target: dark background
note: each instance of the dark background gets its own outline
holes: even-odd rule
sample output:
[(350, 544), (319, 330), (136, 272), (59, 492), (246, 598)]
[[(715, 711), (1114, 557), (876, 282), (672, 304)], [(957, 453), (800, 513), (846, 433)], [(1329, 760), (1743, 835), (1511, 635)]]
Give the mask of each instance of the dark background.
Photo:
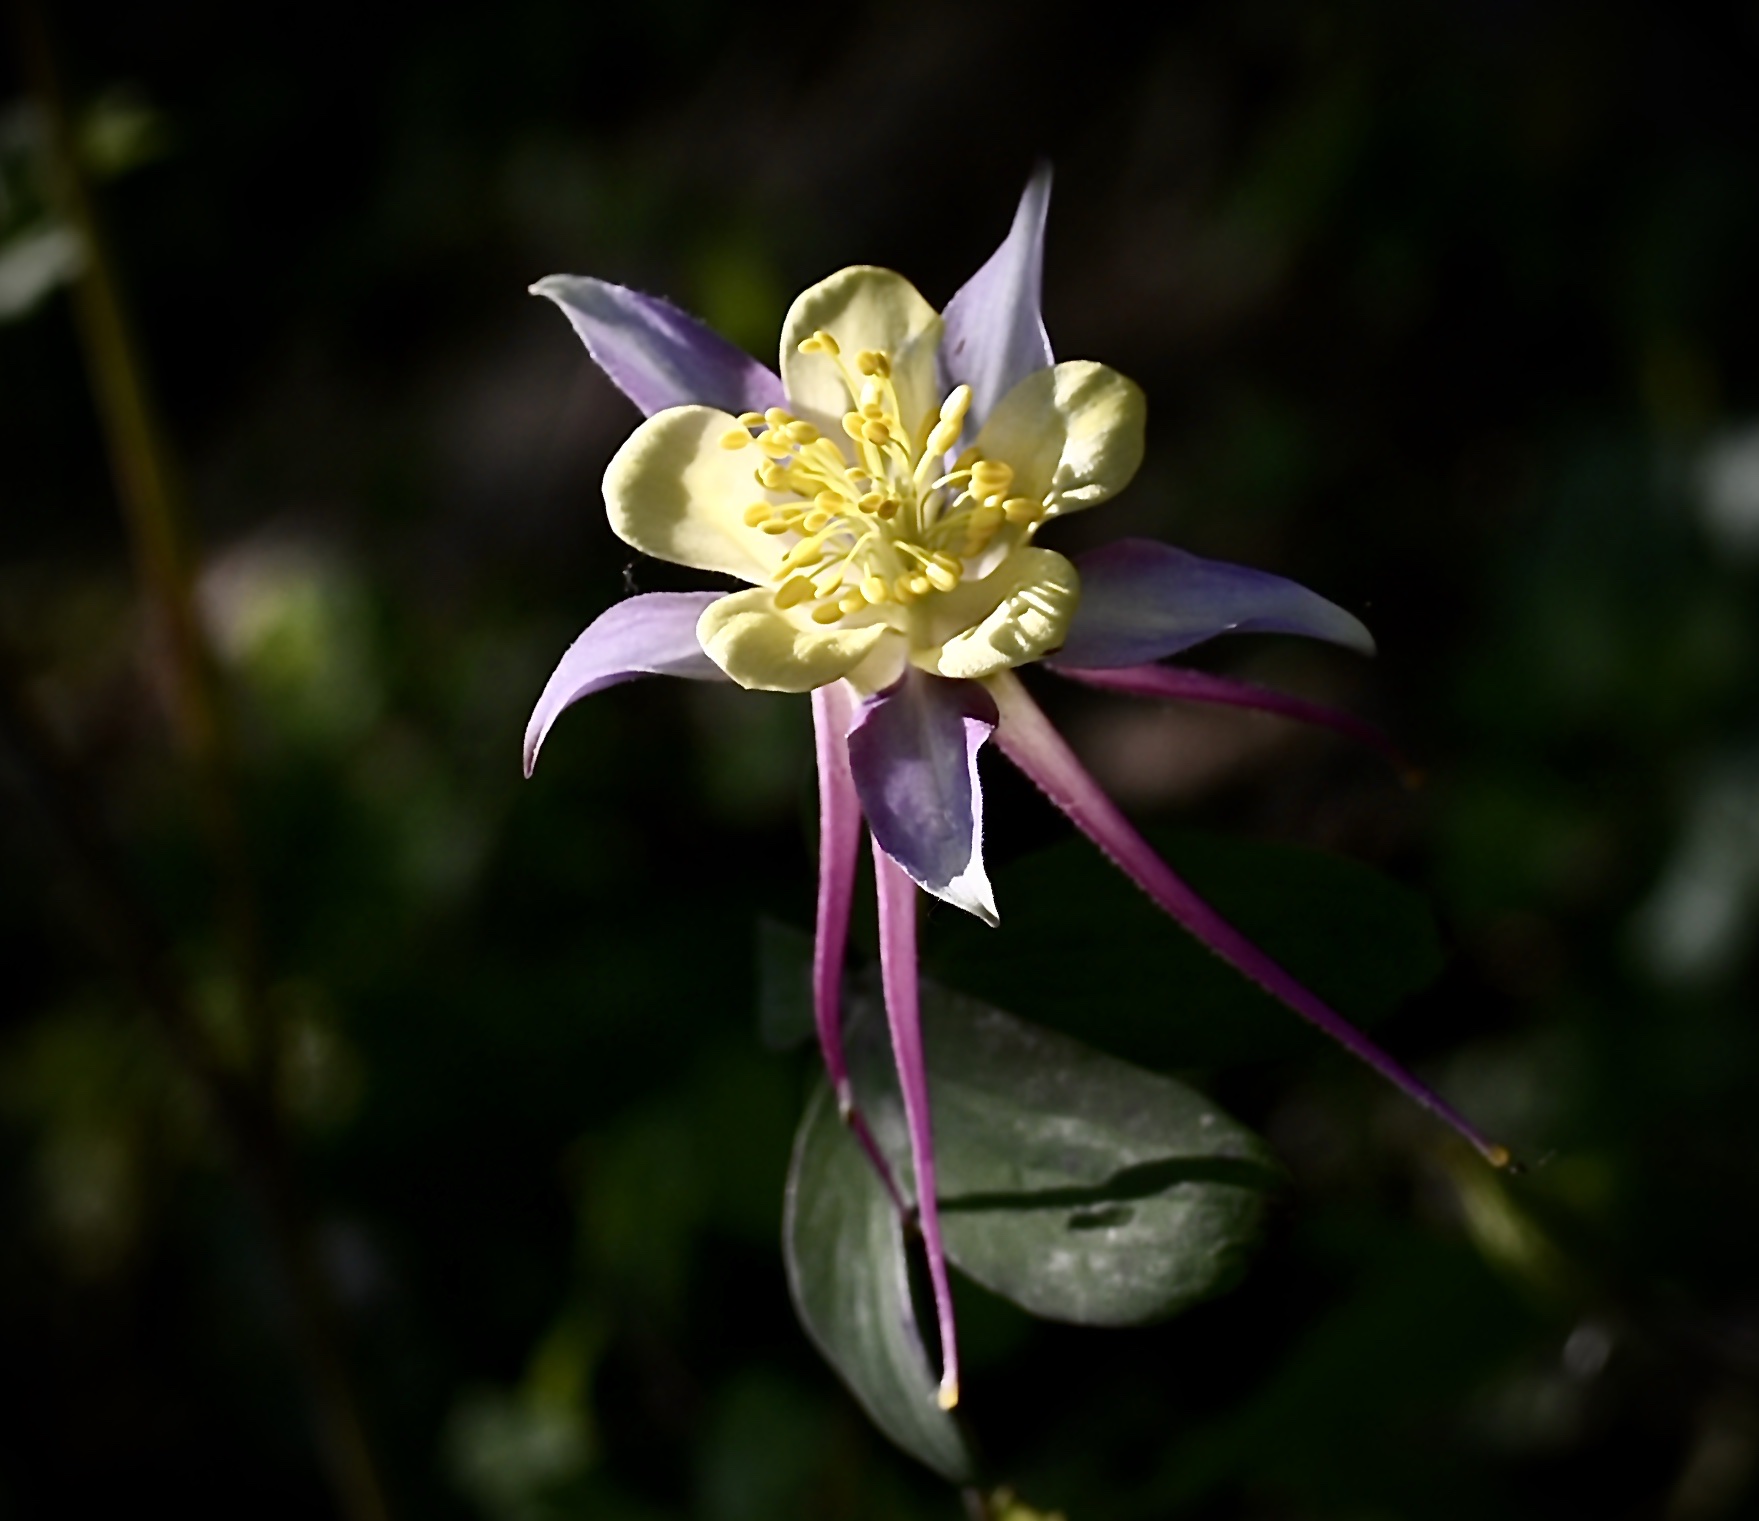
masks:
[[(1527, 3), (1246, 3), (1175, 7), (1150, 28), (1089, 4), (769, 10), (509, 0), (377, 16), (344, 6), (56, 5), (49, 16), (75, 114), (123, 139), (96, 191), (189, 492), (205, 607), (234, 714), (282, 1062), (281, 1091), (396, 1514), (497, 1520), (956, 1516), (959, 1499), (874, 1434), (794, 1325), (777, 1245), (786, 1150), (814, 1062), (757, 1040), (755, 921), (809, 924), (813, 854), (809, 724), (801, 701), (653, 681), (605, 694), (561, 721), (530, 784), (516, 758), (526, 713), (565, 643), (623, 590), (693, 585), (609, 534), (596, 479), (635, 418), (529, 281), (587, 272), (671, 296), (767, 359), (791, 294), (847, 262), (890, 264), (939, 305), (996, 244), (1035, 159), (1056, 164), (1044, 309), (1059, 356), (1102, 358), (1145, 386), (1149, 461), (1124, 499), (1070, 525), (1060, 548), (1138, 531), (1297, 577), (1368, 621), (1381, 658), (1243, 640), (1201, 661), (1344, 704), (1389, 727), (1428, 774), (1409, 792), (1373, 756), (1251, 716), (1151, 709), (1035, 688), (1133, 813), (1366, 860), (1429, 895), (1449, 961), (1379, 1033), (1536, 1166), (1504, 1189), (1371, 1076), (1311, 1042), (1276, 1059), (1182, 1068), (1272, 1141), (1294, 1175), (1261, 1258), (1236, 1292), (1163, 1328), (1119, 1334), (1040, 1326), (975, 1293), (966, 1307), (971, 1414), (1002, 1471), (1032, 1503), (1082, 1521), (1160, 1517), (1731, 1517), (1759, 1514), (1759, 1048), (1748, 947), (1759, 890), (1759, 10)], [(35, 795), (10, 757), (0, 771), (0, 1517), (99, 1515), (155, 1498), (195, 1517), (333, 1514), (295, 1369), (286, 1295), (258, 1216), (192, 1088), (82, 927), (89, 918)], [(198, 831), (65, 290), (50, 290), (0, 325), (0, 648), (100, 810), (216, 1029), (236, 1001)], [(989, 840), (998, 867), (1065, 837), (1060, 821), (993, 764)], [(6, 127), (5, 260), (35, 225), (29, 132)], [(8, 51), (0, 105), (25, 88)]]

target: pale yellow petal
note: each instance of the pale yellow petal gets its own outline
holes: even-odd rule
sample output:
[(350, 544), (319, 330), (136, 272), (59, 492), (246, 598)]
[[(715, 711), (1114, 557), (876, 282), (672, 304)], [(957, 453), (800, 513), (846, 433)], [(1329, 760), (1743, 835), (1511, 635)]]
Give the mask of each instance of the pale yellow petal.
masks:
[(764, 457), (756, 447), (727, 450), (720, 441), (738, 429), (737, 419), (727, 413), (700, 405), (665, 409), (641, 424), (612, 459), (603, 481), (606, 508), (613, 531), (633, 547), (657, 558), (704, 570), (723, 572), (750, 582), (765, 582), (785, 551), (776, 538), (744, 524), (742, 513), (755, 501), (781, 499), (758, 484), (753, 473)]
[(975, 445), (981, 457), (1006, 462), (1015, 472), (1009, 493), (1041, 502), (1053, 491), (1052, 515), (1089, 507), (1119, 492), (1135, 474), (1144, 452), (1145, 400), (1139, 387), (1109, 367), (1089, 361), (1073, 361), (1038, 371), (1018, 383), (992, 412)]
[(951, 678), (980, 679), (1008, 667), (1036, 660), (1060, 647), (1080, 596), (1079, 577), (1074, 565), (1061, 554), (1035, 547), (1020, 548), (980, 582), (967, 582), (934, 600), (936, 627), (965, 624), (936, 648), (916, 652), (912, 657), (917, 665)]
[(697, 639), (706, 653), (737, 683), (749, 689), (802, 693), (826, 685), (852, 671), (886, 636), (899, 637), (882, 621), (851, 628), (840, 625), (821, 627), (804, 620), (797, 622), (775, 607), (772, 593), (763, 587), (723, 596), (704, 610), (697, 625)]
[(887, 352), (905, 426), (914, 431), (929, 408), (938, 407), (936, 360), (943, 329), (939, 315), (906, 279), (891, 271), (867, 265), (844, 269), (799, 294), (787, 314), (781, 336), (780, 371), (792, 408), (834, 438), (843, 437), (838, 421), (852, 404), (836, 362), (826, 354), (799, 354), (798, 344), (821, 328), (837, 340), (844, 363), (853, 371), (857, 354), (863, 349)]

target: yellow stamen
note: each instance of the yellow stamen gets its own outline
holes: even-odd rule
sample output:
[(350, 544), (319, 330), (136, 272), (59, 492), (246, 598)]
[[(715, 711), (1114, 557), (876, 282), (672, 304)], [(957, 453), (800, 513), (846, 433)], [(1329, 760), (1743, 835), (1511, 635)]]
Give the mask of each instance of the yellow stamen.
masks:
[(848, 615), (854, 614), (867, 605), (867, 600), (860, 588), (852, 588), (842, 596), (837, 605), (843, 614)]
[(866, 601), (873, 604), (882, 604), (891, 599), (891, 589), (883, 577), (870, 572), (861, 582), (861, 590)]
[(1018, 525), (1030, 522), (1039, 517), (1040, 505), (1026, 498), (1015, 497), (1005, 500), (1000, 506), (1008, 522)]
[(836, 603), (826, 602), (815, 608), (810, 615), (813, 622), (822, 625), (827, 625), (839, 621), (843, 614), (841, 609)]
[(742, 515), (744, 524), (749, 527), (756, 527), (763, 523), (771, 517), (775, 510), (773, 506), (766, 502), (757, 502), (747, 507)]
[(742, 428), (750, 429), (764, 425), (766, 419), (762, 413), (750, 411), (740, 414), (738, 421)]
[(795, 419), (785, 409), (778, 407), (771, 407), (764, 412), (764, 420), (773, 429), (779, 430), (784, 428)]
[(730, 451), (742, 449), (749, 445), (752, 441), (751, 435), (742, 427), (725, 432), (721, 437), (719, 442), (721, 447)]
[(797, 445), (806, 445), (814, 442), (821, 436), (814, 425), (803, 420), (796, 420), (787, 424), (784, 430), (789, 438)]
[(891, 434), (886, 422), (878, 420), (868, 420), (863, 423), (860, 436), (868, 443), (882, 446), (890, 440)]
[(834, 357), (839, 355), (840, 349), (835, 339), (828, 332), (817, 330), (798, 345), (798, 351), (803, 354), (822, 353)]
[(776, 593), (774, 598), (775, 604), (779, 609), (786, 610), (806, 601), (812, 595), (812, 584), (806, 577), (796, 575), (786, 582)]

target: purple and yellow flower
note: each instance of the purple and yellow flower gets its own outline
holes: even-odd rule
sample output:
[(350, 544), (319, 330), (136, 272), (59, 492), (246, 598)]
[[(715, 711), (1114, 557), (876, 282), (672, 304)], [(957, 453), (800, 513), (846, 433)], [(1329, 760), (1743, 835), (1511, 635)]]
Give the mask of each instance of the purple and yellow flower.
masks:
[(598, 364), (646, 416), (609, 465), (603, 489), (612, 529), (644, 554), (747, 583), (745, 590), (635, 595), (606, 610), (567, 650), (540, 697), (524, 738), (527, 775), (556, 716), (583, 696), (645, 673), (731, 681), (747, 688), (812, 694), (822, 826), (813, 996), (819, 1042), (842, 1111), (902, 1210), (909, 1209), (856, 1108), (842, 1050), (840, 987), (863, 823), (870, 836), (877, 878), (883, 990), (909, 1130), (915, 1203), (939, 1318), (943, 1406), (958, 1399), (958, 1356), (938, 1217), (928, 1087), (917, 1014), (916, 889), (996, 924), (998, 915), (984, 864), (979, 752), (990, 739), (1170, 916), (1237, 969), (1349, 1048), (1456, 1129), (1496, 1166), (1509, 1156), (1234, 930), (1157, 857), (1088, 774), (1030, 697), (1015, 668), (1034, 662), (1093, 686), (1136, 695), (1231, 703), (1316, 721), (1379, 743), (1360, 721), (1280, 694), (1160, 662), (1222, 633), (1249, 631), (1309, 636), (1372, 654), (1372, 638), (1353, 615), (1289, 580), (1142, 540), (1123, 540), (1073, 560), (1038, 542), (1040, 531), (1125, 489), (1143, 458), (1145, 402), (1136, 384), (1099, 362), (1055, 360), (1039, 313), (1048, 172), (1029, 183), (1006, 240), (939, 314), (901, 275), (865, 265), (844, 269), (800, 294), (784, 319), (778, 375), (664, 301), (587, 277), (552, 276), (531, 288), (560, 306)]

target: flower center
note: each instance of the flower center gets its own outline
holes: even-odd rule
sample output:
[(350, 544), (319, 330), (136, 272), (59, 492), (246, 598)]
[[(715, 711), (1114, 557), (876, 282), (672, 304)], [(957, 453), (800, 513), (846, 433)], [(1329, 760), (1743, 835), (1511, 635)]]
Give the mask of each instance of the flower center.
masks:
[(744, 522), (769, 534), (796, 536), (773, 575), (776, 607), (786, 609), (812, 603), (811, 620), (827, 626), (869, 608), (907, 605), (954, 589), (1006, 526), (1026, 539), (1046, 514), (1046, 504), (1008, 493), (1015, 471), (968, 448), (948, 468), (947, 454), (959, 437), (971, 399), (970, 387), (961, 384), (912, 428), (901, 415), (889, 353), (863, 349), (849, 365), (832, 335), (819, 330), (800, 344), (800, 353), (824, 355), (836, 364), (852, 404), (841, 420), (849, 451), (781, 407), (743, 414), (720, 442), (731, 451), (755, 446), (765, 457), (753, 472), (757, 485), (793, 500), (755, 502), (743, 512)]

